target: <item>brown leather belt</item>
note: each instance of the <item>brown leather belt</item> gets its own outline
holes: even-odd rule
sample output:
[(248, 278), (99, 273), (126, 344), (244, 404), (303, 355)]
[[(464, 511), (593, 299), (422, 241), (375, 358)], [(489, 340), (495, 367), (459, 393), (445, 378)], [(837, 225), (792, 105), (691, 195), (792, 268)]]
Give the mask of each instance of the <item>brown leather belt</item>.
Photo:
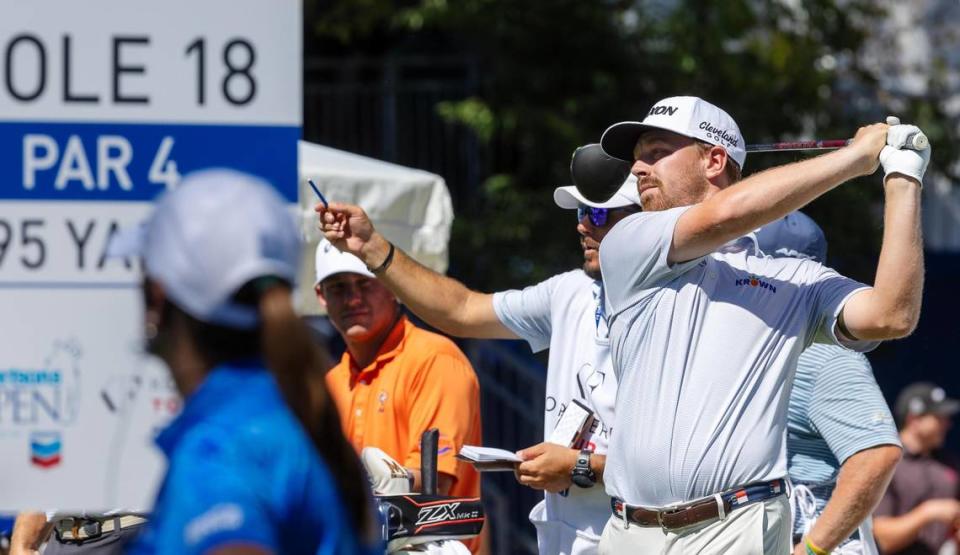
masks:
[(779, 479), (769, 482), (760, 482), (732, 489), (710, 497), (671, 507), (660, 509), (650, 509), (642, 507), (626, 505), (618, 498), (611, 498), (611, 507), (615, 516), (622, 518), (624, 522), (649, 527), (659, 527), (665, 530), (674, 530), (711, 520), (724, 519), (729, 512), (748, 504), (773, 498), (786, 492), (785, 480)]

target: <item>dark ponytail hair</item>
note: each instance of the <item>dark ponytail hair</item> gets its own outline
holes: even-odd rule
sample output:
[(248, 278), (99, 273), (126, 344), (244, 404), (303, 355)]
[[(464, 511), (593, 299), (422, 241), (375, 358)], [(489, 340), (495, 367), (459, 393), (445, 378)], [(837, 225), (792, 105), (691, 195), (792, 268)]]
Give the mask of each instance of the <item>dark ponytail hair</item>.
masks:
[(334, 365), (330, 355), (316, 344), (307, 326), (294, 311), (291, 301), (291, 289), (280, 285), (263, 290), (259, 297), (259, 309), (261, 320), (260, 341), (261, 351), (291, 409), (300, 421), (338, 482), (340, 491), (357, 531), (364, 537), (370, 537), (373, 520), (365, 486), (366, 482), (357, 454), (344, 436), (336, 407), (326, 387), (324, 375)]
[(212, 366), (242, 358), (263, 357), (288, 405), (305, 430), (336, 481), (343, 501), (356, 531), (364, 539), (377, 537), (364, 475), (358, 456), (343, 434), (338, 411), (325, 385), (325, 374), (334, 365), (330, 355), (316, 344), (310, 330), (293, 309), (290, 286), (285, 282), (271, 278), (261, 278), (247, 284), (233, 297), (236, 302), (256, 306), (260, 315), (259, 330), (243, 330), (202, 322), (169, 303), (168, 307), (184, 316), (201, 356)]

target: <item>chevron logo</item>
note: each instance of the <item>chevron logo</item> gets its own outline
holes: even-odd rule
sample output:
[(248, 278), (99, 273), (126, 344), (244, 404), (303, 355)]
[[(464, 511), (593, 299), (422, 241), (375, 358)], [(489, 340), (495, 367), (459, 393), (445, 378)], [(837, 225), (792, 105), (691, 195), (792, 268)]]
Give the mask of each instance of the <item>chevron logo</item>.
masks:
[(30, 435), (30, 441), (31, 463), (36, 466), (46, 469), (59, 465), (61, 461), (61, 446), (62, 448), (61, 435), (59, 432), (35, 432)]

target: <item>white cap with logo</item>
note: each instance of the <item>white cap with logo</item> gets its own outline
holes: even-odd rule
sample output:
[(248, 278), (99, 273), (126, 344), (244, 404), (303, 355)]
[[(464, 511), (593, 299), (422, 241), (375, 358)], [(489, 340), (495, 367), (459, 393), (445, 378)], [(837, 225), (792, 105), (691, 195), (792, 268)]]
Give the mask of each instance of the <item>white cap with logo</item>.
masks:
[(315, 285), (320, 283), (327, 278), (337, 273), (353, 273), (374, 279), (374, 275), (359, 258), (352, 254), (339, 251), (334, 245), (322, 237), (316, 249), (315, 260)]
[(560, 208), (569, 209), (576, 209), (580, 204), (596, 208), (620, 208), (634, 205), (641, 206), (637, 186), (637, 178), (631, 174), (619, 189), (605, 202), (594, 202), (585, 198), (575, 186), (564, 186), (556, 188), (554, 194), (554, 201)]
[(661, 129), (723, 147), (742, 171), (746, 159), (745, 142), (735, 121), (727, 112), (701, 98), (688, 96), (680, 96), (667, 98), (659, 101), (652, 107), (642, 122), (634, 121), (619, 122), (606, 129), (602, 136), (600, 144), (605, 152), (611, 156), (624, 160), (633, 161), (634, 148), (642, 133), (651, 129)]
[(188, 174), (176, 189), (162, 195), (150, 217), (141, 227), (122, 231), (109, 243), (108, 254), (112, 257), (141, 256), (147, 276), (159, 283), (174, 304), (200, 321), (230, 327), (247, 329), (255, 327), (259, 321), (258, 307), (235, 301), (234, 295), (252, 280), (262, 277), (276, 277), (294, 285), (299, 264), (300, 240), (293, 216), (283, 198), (266, 182), (255, 176), (225, 169), (211, 169)]

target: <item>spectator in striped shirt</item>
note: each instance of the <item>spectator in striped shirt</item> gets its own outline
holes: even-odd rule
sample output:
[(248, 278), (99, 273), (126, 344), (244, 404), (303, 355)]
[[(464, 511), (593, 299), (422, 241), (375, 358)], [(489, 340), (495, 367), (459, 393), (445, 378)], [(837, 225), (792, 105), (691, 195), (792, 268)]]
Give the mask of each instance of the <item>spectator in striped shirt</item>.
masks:
[[(872, 532), (870, 514), (883, 495), (901, 456), (901, 446), (891, 414), (875, 380), (868, 360), (861, 354), (837, 346), (815, 343), (801, 354), (789, 403), (787, 444), (788, 472), (794, 487), (793, 498), (795, 555), (809, 554), (802, 537), (823, 551), (843, 555), (876, 555), (878, 551)], [(794, 212), (757, 231), (758, 247), (769, 256), (805, 257), (823, 263), (826, 258), (827, 245), (823, 232), (812, 219), (799, 212)]]

